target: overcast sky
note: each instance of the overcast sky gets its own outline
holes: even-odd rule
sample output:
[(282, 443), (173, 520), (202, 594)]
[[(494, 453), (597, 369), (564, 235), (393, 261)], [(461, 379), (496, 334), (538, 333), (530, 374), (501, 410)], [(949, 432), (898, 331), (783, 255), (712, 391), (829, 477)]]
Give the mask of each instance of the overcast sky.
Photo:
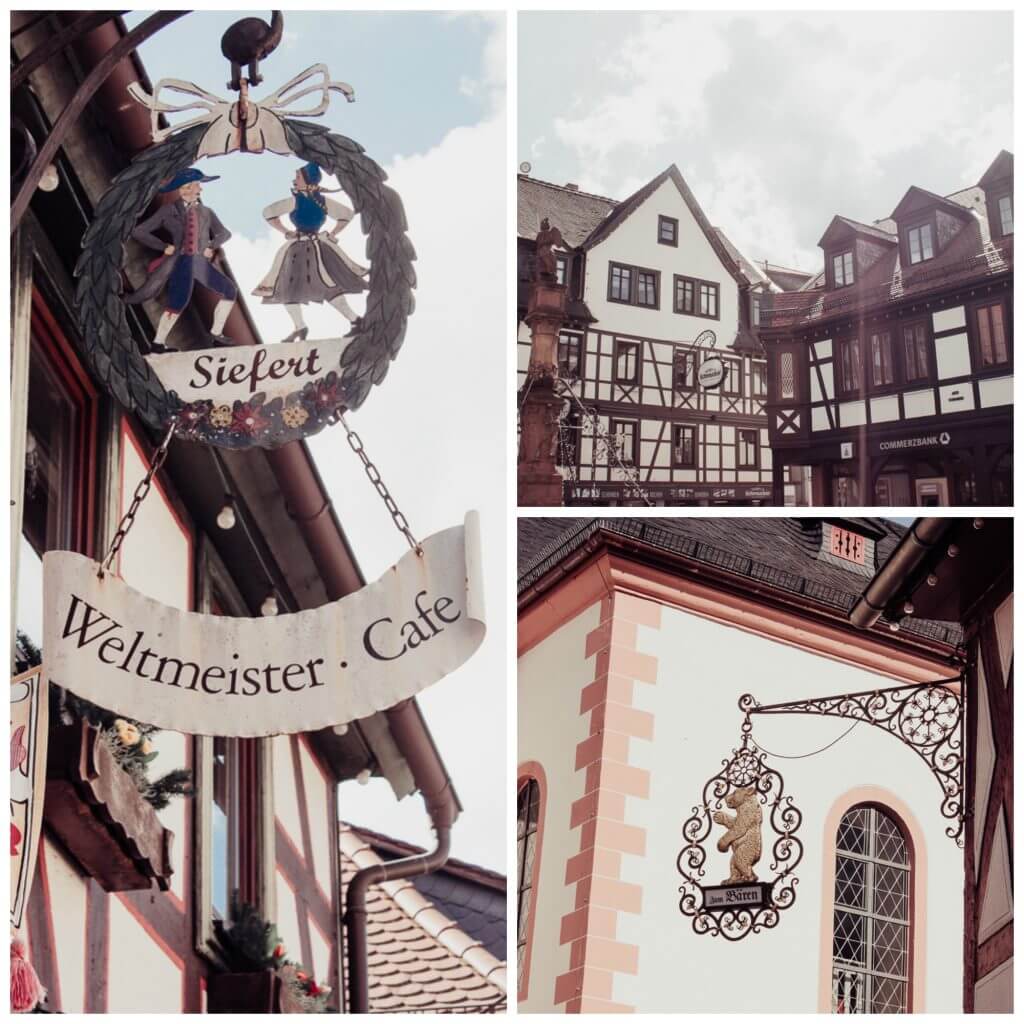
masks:
[(1012, 150), (1012, 16), (1005, 12), (881, 12), (859, 13), (771, 12), (709, 13), (523, 13), (519, 17), (518, 160), (531, 163), (533, 176), (557, 183), (576, 182), (585, 190), (622, 200), (674, 161), (709, 217), (750, 258), (815, 270), (821, 259), (817, 243), (835, 213), (868, 222), (888, 216), (912, 183), (943, 195), (976, 183), (1001, 148)]
[[(411, 239), (418, 253), (416, 306), (402, 351), (385, 380), (350, 419), (413, 528), (421, 537), (462, 522), (466, 509), (481, 509), (489, 631), (482, 648), (465, 666), (420, 695), (419, 702), (466, 811), (453, 832), (453, 856), (503, 871), (506, 866), (505, 462), (506, 242), (505, 31), (501, 15), (286, 12), (284, 41), (261, 67), (265, 81), (252, 98), (269, 95), (295, 74), (320, 61), (356, 91), (354, 105), (336, 95), (322, 123), (358, 141), (387, 171), (405, 206)], [(281, 239), (261, 219), (264, 205), (286, 197), (298, 160), (270, 155), (233, 155), (203, 162), (205, 171), (223, 176), (205, 187), (203, 199), (235, 234), (224, 249), (245, 296), (267, 272)], [(376, 579), (408, 549), (337, 426), (310, 441), (317, 463), (367, 580)], [(168, 27), (140, 49), (151, 80), (177, 76), (224, 97), (230, 68), (218, 51), (221, 33), (242, 14), (193, 13)], [(385, 781), (375, 780), (365, 788), (351, 782), (341, 786), (340, 815), (345, 819), (422, 845), (433, 841), (419, 795), (396, 804)], [(278, 341), (292, 329), (284, 309), (247, 299), (264, 341)], [(312, 337), (336, 337), (348, 330), (338, 314), (327, 307), (306, 312)], [(365, 263), (361, 230), (353, 223), (338, 238), (343, 250)]]

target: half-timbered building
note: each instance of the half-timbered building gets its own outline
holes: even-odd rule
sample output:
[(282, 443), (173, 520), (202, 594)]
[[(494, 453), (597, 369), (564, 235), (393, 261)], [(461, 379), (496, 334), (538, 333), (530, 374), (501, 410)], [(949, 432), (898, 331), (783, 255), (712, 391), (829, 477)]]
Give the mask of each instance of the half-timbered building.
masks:
[(532, 268), (533, 241), (544, 218), (561, 231), (564, 245), (557, 255), (557, 280), (567, 287), (567, 316), (559, 346), (559, 373), (567, 388), (558, 442), (558, 459), (566, 479), (566, 503), (587, 505), (650, 504), (762, 504), (771, 497), (772, 461), (766, 421), (767, 379), (764, 355), (752, 324), (764, 296), (779, 286), (743, 258), (720, 230), (713, 227), (674, 164), (622, 203), (581, 192), (573, 185), (559, 186), (519, 175), (519, 366), (522, 385), (529, 362), (530, 332), (523, 320)]
[(769, 426), (774, 462), (776, 500), (781, 500), (786, 466), (810, 467), (814, 505), (1004, 505), (1012, 503), (1013, 303), (1013, 156), (1003, 150), (975, 185), (944, 197), (912, 185), (887, 219), (867, 224), (836, 215), (819, 242), (826, 266), (820, 275), (796, 291), (771, 295), (760, 311), (760, 337), (769, 355)]
[[(446, 770), (415, 700), (337, 729), (256, 739), (216, 738), (160, 731), (152, 738), (153, 777), (179, 767), (190, 771), (194, 792), (155, 808), (114, 759), (81, 702), (53, 685), (42, 841), (23, 928), (30, 959), (47, 991), (44, 1012), (171, 1013), (255, 1009), (223, 992), (211, 1003), (212, 982), (226, 971), (216, 923), (227, 920), (233, 892), (276, 925), (290, 958), (333, 989), (329, 1007), (344, 1006), (351, 974), (343, 964), (345, 880), (338, 843), (338, 808), (348, 787), (375, 775), (388, 778), (396, 798), (420, 792), (439, 833), (449, 830), (460, 810)], [(13, 236), (11, 363), (11, 624), (18, 632), (11, 667), (20, 672), (39, 662), (43, 616), (42, 555), (57, 548), (102, 558), (160, 440), (96, 381), (80, 356), (83, 341), (73, 306), (73, 273), (84, 233), (111, 178), (150, 142), (149, 114), (126, 98), (130, 82), (152, 88), (135, 53), (111, 65), (102, 87), (79, 112)], [(112, 566), (130, 586), (168, 606), (209, 614), (248, 617), (320, 607), (365, 585), (348, 539), (305, 442), (235, 454), (184, 441), (173, 445)], [(74, 108), (80, 86), (127, 34), (117, 15), (32, 12), (12, 16), (13, 188), (63, 112)], [(261, 343), (248, 312), (240, 301), (225, 331), (238, 344)], [(128, 323), (140, 347), (154, 334), (150, 307), (133, 306)], [(498, 998), (500, 973), (489, 963), (488, 997)], [(181, 325), (199, 331), (199, 314), (184, 313)], [(145, 257), (133, 244), (128, 259), (136, 270)]]
[[(879, 519), (520, 518), (518, 606), (519, 1007), (521, 1012), (803, 1013), (960, 1012), (962, 1000), (965, 910), (958, 899), (972, 834), (962, 788), (961, 693), (964, 636), (958, 618), (930, 604), (908, 610), (900, 600), (866, 630), (850, 620), (851, 612), (901, 545), (914, 549), (905, 527)], [(747, 933), (715, 933), (726, 917), (698, 924), (684, 898), (686, 824), (698, 805), (731, 791), (722, 768), (749, 723), (755, 753), (778, 772), (802, 817), (788, 835), (801, 851), (793, 902), (777, 901), (778, 917)], [(736, 869), (727, 856), (731, 815), (716, 815), (705, 829), (704, 904)], [(1001, 725), (992, 769), (991, 743), (978, 752), (978, 778), (989, 807), (1002, 807), (1010, 780)], [(770, 798), (765, 800), (755, 872), (759, 883), (774, 883), (785, 855)], [(994, 874), (982, 939), (1006, 941), (1005, 881)], [(978, 1008), (997, 1006), (1010, 980), (1005, 971)], [(978, 956), (989, 966), (1005, 954), (982, 944)], [(948, 761), (928, 759), (944, 740)]]

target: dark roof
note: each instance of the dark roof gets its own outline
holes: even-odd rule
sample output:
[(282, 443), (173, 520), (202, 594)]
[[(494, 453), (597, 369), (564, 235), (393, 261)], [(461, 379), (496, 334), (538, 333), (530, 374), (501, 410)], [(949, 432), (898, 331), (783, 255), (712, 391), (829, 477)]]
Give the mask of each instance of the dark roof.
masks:
[(1014, 159), (1013, 154), (1005, 150), (1001, 150), (979, 181), (979, 185), (983, 187), (1013, 178), (1014, 168)]
[(813, 272), (808, 272), (775, 266), (766, 262), (763, 266), (763, 273), (783, 291), (790, 291), (798, 289), (803, 286), (815, 276)]
[(852, 233), (895, 245), (897, 240), (893, 233), (883, 230), (876, 226), (862, 223), (836, 214), (818, 243), (819, 247), (823, 248), (831, 242), (832, 238)]
[(617, 205), (616, 201), (520, 175), (518, 180), (517, 228), (519, 237), (534, 241), (540, 229), (541, 220), (545, 217), (560, 230), (567, 246), (576, 249)]
[(732, 260), (737, 263), (747, 279), (753, 284), (758, 283), (770, 283), (769, 279), (763, 269), (756, 264), (748, 260), (731, 242), (722, 229), (717, 227), (713, 229)]
[[(462, 930), (479, 942), (499, 960), (504, 960), (506, 952), (506, 879), (504, 875), (451, 857), (441, 869), (412, 879), (414, 886), (442, 912), (456, 922)], [(359, 827), (358, 832), (384, 861), (424, 853), (423, 848)]]
[(888, 218), (893, 221), (898, 221), (906, 214), (921, 209), (938, 207), (961, 219), (965, 219), (968, 215), (963, 205), (945, 197), (916, 186), (911, 186), (904, 195), (900, 202)]
[[(608, 518), (600, 519), (523, 517), (518, 520), (519, 593), (526, 590), (599, 531), (634, 540), (741, 577), (778, 590), (782, 594), (796, 594), (827, 609), (848, 612), (864, 590), (871, 575), (850, 571), (820, 557), (822, 519), (730, 517), (702, 518)], [(876, 563), (869, 570), (878, 569), (896, 545), (906, 528), (886, 519), (845, 519), (848, 527), (876, 539)], [(958, 626), (907, 618), (902, 621), (902, 630), (953, 647), (962, 637)]]

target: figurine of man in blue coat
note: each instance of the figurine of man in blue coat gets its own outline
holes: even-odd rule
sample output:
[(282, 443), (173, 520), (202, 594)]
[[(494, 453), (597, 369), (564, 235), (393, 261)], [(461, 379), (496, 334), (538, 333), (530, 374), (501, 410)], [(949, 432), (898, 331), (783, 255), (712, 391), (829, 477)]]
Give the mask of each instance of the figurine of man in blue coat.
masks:
[[(151, 348), (157, 352), (169, 351), (164, 343), (177, 320), (191, 299), (194, 285), (198, 282), (218, 296), (211, 327), (214, 345), (228, 344), (222, 333), (225, 323), (237, 297), (237, 286), (211, 263), (214, 253), (232, 236), (213, 211), (200, 202), (202, 183), (217, 180), (219, 176), (208, 176), (193, 167), (179, 173), (159, 190), (163, 194), (177, 192), (177, 201), (160, 208), (154, 215), (138, 225), (132, 233), (133, 238), (148, 248), (159, 251), (161, 255), (149, 265), (150, 276), (142, 287), (126, 297), (126, 302), (137, 303), (155, 298), (166, 286), (165, 307)], [(161, 230), (167, 238), (156, 235)]]

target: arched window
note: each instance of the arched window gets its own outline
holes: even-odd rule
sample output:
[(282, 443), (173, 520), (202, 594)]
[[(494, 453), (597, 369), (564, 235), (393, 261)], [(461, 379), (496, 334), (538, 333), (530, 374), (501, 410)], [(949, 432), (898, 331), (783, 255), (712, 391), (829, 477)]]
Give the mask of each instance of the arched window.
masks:
[(517, 949), (519, 998), (525, 998), (529, 969), (529, 941), (534, 910), (536, 881), (535, 876), (538, 860), (541, 807), (541, 787), (536, 778), (527, 777), (520, 779), (518, 793), (517, 856), (518, 880)]
[(910, 984), (910, 903), (912, 865), (908, 844), (895, 818), (885, 809), (875, 805), (854, 807), (842, 817), (837, 834), (833, 935), (832, 1010), (836, 1013), (907, 1013)]

